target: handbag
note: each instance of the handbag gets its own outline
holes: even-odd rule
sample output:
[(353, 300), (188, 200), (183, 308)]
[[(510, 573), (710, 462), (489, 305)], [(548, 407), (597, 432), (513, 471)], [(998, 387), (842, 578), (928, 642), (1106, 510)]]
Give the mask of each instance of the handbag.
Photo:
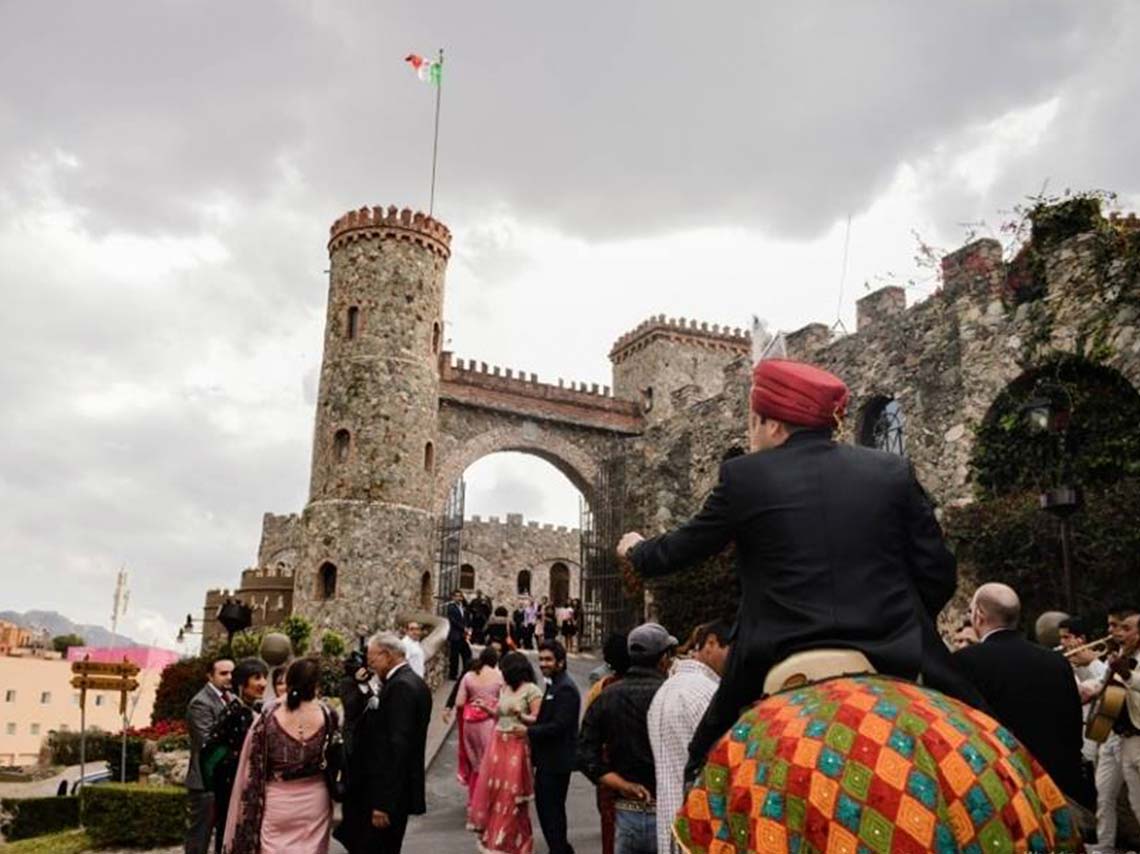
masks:
[(346, 747), (339, 727), (335, 726), (332, 716), (327, 708), (322, 704), (321, 708), (325, 721), (325, 736), (322, 754), (321, 768), (331, 799), (336, 802), (342, 802), (347, 794), (349, 778)]

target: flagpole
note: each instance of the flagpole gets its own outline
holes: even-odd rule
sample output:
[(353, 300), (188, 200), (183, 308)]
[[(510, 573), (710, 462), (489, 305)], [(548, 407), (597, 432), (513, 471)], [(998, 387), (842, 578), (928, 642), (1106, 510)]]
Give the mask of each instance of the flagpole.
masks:
[(443, 49), (440, 47), (438, 56), (439, 72), (437, 79), (433, 147), (431, 181), (429, 208), (429, 216), (433, 216), (434, 208), (434, 202), (438, 145), (439, 123), (442, 82)]

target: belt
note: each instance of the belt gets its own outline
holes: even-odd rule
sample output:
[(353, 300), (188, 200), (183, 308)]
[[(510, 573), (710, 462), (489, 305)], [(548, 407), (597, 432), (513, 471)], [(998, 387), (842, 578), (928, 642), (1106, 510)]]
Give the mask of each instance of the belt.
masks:
[(614, 803), (614, 809), (632, 812), (656, 814), (656, 806), (655, 801), (643, 801), (623, 799), (617, 799)]

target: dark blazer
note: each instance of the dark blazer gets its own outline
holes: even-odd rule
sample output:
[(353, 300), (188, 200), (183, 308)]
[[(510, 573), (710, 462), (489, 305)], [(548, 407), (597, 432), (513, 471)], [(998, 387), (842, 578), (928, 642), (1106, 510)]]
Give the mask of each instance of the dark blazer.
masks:
[(187, 789), (201, 791), (205, 789), (200, 766), (200, 753), (211, 731), (226, 707), (220, 695), (207, 683), (193, 697), (188, 705), (187, 717), (190, 745), (190, 760), (185, 784)]
[(640, 544), (629, 555), (635, 567), (645, 577), (661, 576), (691, 566), (734, 543), (742, 594), (738, 611), (736, 636), (725, 679), (760, 684), (769, 667), (794, 652), (827, 645), (860, 649), (881, 673), (914, 679), (922, 671), (926, 683), (971, 702), (980, 702), (976, 692), (954, 672), (948, 651), (934, 630), (933, 619), (956, 591), (956, 561), (946, 547), (930, 501), (905, 457), (833, 441), (825, 431), (800, 431), (780, 447), (727, 460), (720, 469), (719, 481), (697, 515), (678, 529)]
[(580, 693), (572, 678), (564, 671), (555, 676), (547, 687), (539, 710), (536, 723), (530, 726), (527, 731), (532, 750), (532, 761), (539, 771), (570, 774), (575, 768), (580, 707)]
[(470, 613), (470, 608), (462, 608), (455, 602), (450, 602), (445, 610), (449, 625), (448, 642), (461, 642), (465, 640)]
[(1082, 706), (1072, 668), (1062, 655), (1028, 641), (1016, 631), (1002, 630), (988, 635), (984, 642), (957, 651), (953, 657), (960, 669), (980, 690), (988, 702), (995, 718), (1012, 732), (1041, 764), (1061, 789), (1072, 798), (1087, 805), (1091, 793), (1086, 790), (1081, 771), (1082, 731)]

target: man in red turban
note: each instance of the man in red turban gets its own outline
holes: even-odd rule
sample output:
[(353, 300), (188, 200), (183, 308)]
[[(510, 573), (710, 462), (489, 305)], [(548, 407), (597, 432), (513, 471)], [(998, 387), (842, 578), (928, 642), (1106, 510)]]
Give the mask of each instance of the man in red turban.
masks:
[(724, 461), (715, 487), (696, 516), (677, 529), (646, 541), (633, 531), (622, 538), (617, 550), (644, 577), (667, 575), (698, 563), (734, 543), (741, 593), (735, 635), (723, 679), (690, 745), (688, 776), (695, 776), (711, 746), (736, 722), (740, 710), (760, 698), (768, 669), (793, 653), (824, 646), (860, 650), (880, 673), (913, 679), (922, 674), (927, 684), (984, 708), (977, 691), (958, 676), (933, 628), (933, 619), (952, 596), (956, 586), (956, 562), (945, 546), (930, 503), (905, 457), (833, 440), (832, 434), (845, 414), (850, 392), (840, 378), (811, 365), (784, 359), (763, 360), (754, 368), (749, 421), (750, 453)]

